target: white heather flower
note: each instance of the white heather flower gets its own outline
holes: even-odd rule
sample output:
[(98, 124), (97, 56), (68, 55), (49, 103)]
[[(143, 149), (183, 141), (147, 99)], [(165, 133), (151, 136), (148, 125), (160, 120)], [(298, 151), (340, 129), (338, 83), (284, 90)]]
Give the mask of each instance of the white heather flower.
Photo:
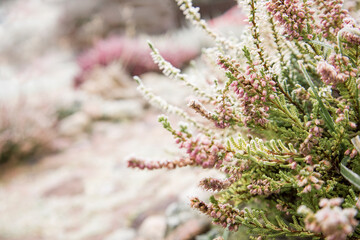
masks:
[(304, 206), (300, 206), (298, 209), (298, 213), (304, 214), (306, 215), (305, 222), (305, 228), (313, 232), (321, 233), (325, 236), (327, 240), (345, 240), (347, 236), (351, 234), (354, 230), (358, 223), (355, 217), (357, 213), (357, 209), (351, 208), (342, 209), (340, 205), (344, 199), (338, 198), (332, 199), (321, 199), (320, 204), (321, 209), (314, 214), (311, 210)]
[(223, 46), (228, 49), (235, 49), (237, 48), (236, 44), (235, 44), (224, 37), (222, 37), (217, 33), (210, 29), (205, 20), (201, 19), (201, 16), (199, 12), (199, 8), (198, 7), (194, 7), (192, 3), (192, 0), (176, 0), (177, 3), (180, 9), (183, 13), (184, 14), (186, 19), (190, 21), (193, 25), (198, 27), (202, 29), (218, 43), (222, 46)]
[(297, 212), (301, 214), (307, 215), (313, 212), (309, 209), (309, 208), (304, 205), (302, 205), (298, 208)]
[(148, 43), (151, 49), (151, 56), (154, 62), (158, 65), (160, 70), (162, 71), (164, 75), (172, 79), (173, 79), (184, 82), (186, 86), (190, 87), (197, 95), (208, 98), (208, 99), (213, 100), (213, 97), (208, 94), (200, 89), (199, 87), (190, 82), (187, 75), (181, 73), (180, 69), (179, 69), (175, 67), (169, 62), (164, 59), (161, 55), (158, 49), (154, 47), (152, 43), (149, 40)]

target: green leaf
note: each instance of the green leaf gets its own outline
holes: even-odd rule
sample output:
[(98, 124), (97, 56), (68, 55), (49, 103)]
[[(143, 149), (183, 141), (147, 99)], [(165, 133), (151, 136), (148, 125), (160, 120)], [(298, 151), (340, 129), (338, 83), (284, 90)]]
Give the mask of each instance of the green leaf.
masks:
[(209, 200), (212, 204), (217, 205), (218, 203), (218, 201), (216, 200), (214, 195), (213, 195), (211, 196), (210, 196)]
[(358, 153), (359, 152), (360, 154), (360, 138), (359, 136), (357, 136), (353, 138), (352, 137), (351, 141)]
[(279, 216), (275, 216), (275, 218), (278, 224), (282, 230), (286, 232), (290, 232), (290, 230), (289, 230), (287, 225), (285, 223)]
[(290, 226), (298, 231), (304, 231), (304, 228), (300, 226), (299, 222), (298, 221), (294, 215), (292, 217), (293, 221), (294, 222), (289, 224)]
[(349, 159), (349, 157), (346, 157), (341, 161), (340, 166), (340, 172), (343, 176), (346, 179), (353, 185), (358, 189), (360, 189), (360, 176), (346, 167), (346, 165)]
[(324, 42), (323, 42), (316, 40), (310, 40), (308, 41), (316, 45), (326, 48), (333, 50), (335, 49), (331, 46), (332, 45), (327, 44)]
[(262, 211), (261, 210), (260, 214), (264, 222), (266, 227), (270, 229), (278, 231), (277, 230), (279, 229), (275, 226), (277, 225), (275, 225), (269, 221), (270, 220), (266, 217), (264, 212)]
[(225, 229), (222, 237), (223, 237), (224, 240), (228, 240), (230, 235), (230, 231), (227, 229)]
[(328, 128), (333, 132), (335, 132), (334, 122), (329, 113), (325, 107), (320, 97), (319, 96), (316, 86), (313, 83), (305, 68), (301, 62), (299, 60), (298, 63), (304, 75), (307, 82), (310, 86), (319, 104), (320, 110), (321, 110), (320, 112)]
[[(345, 166), (350, 158), (347, 156), (345, 157), (344, 157), (340, 164), (340, 172), (345, 179), (346, 179), (353, 185), (358, 189), (360, 189), (360, 176)], [(357, 136), (353, 138), (352, 137), (351, 141), (358, 152), (360, 152), (360, 137), (358, 136)]]

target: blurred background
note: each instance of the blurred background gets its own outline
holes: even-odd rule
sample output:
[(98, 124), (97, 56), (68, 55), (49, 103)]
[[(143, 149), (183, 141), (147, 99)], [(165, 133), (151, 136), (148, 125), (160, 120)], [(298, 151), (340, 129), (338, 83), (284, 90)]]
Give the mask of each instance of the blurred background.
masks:
[[(174, 159), (177, 149), (171, 136), (157, 122), (157, 117), (161, 112), (149, 105), (136, 90), (132, 75), (140, 75), (144, 83), (169, 102), (178, 106), (186, 106), (189, 94), (186, 88), (164, 77), (152, 61), (146, 41), (150, 39), (160, 51), (164, 58), (193, 77), (195, 81), (209, 81), (217, 73), (204, 74), (207, 63), (202, 56), (202, 48), (212, 46), (212, 41), (200, 31), (195, 29), (187, 23), (173, 0), (0, 0), (0, 240), (158, 240), (212, 239), (219, 230), (210, 228), (209, 221), (189, 208), (188, 200), (192, 196), (208, 196), (196, 185), (200, 179), (216, 173), (187, 168), (170, 171), (139, 171), (127, 168), (126, 159), (131, 155), (153, 159)], [(234, 0), (197, 0), (193, 3), (199, 7), (212, 28), (225, 34), (237, 35), (242, 31), (245, 18)]]

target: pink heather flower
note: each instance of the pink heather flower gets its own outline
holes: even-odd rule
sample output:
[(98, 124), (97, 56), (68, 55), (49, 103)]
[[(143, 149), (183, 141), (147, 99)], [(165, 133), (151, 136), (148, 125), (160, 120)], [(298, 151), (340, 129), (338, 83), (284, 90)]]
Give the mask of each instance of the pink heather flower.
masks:
[(275, 191), (270, 189), (270, 183), (267, 179), (263, 180), (260, 179), (260, 180), (255, 181), (251, 184), (247, 186), (247, 188), (252, 195), (263, 195), (267, 196), (273, 193), (277, 193), (281, 190), (279, 189), (275, 190)]
[(200, 134), (195, 137), (190, 138), (185, 140), (180, 143), (180, 148), (184, 148), (189, 156), (189, 160), (195, 163), (195, 164), (204, 168), (220, 168), (224, 161), (229, 161), (232, 159), (233, 153), (226, 150), (225, 146), (218, 141), (214, 141), (204, 135)]
[(237, 209), (228, 204), (218, 204), (220, 205), (207, 204), (197, 198), (192, 198), (190, 203), (191, 207), (198, 209), (198, 210), (207, 215), (213, 218), (214, 218), (213, 223), (214, 223), (221, 226), (225, 228), (226, 228), (227, 226), (230, 231), (237, 231), (240, 224), (237, 222), (236, 217), (241, 216), (243, 215), (243, 211), (240, 211)]
[(320, 188), (324, 182), (325, 181), (321, 180), (321, 174), (317, 172), (314, 171), (314, 167), (312, 166), (308, 166), (301, 170), (299, 174), (300, 175), (295, 176), (297, 177), (297, 183), (299, 187), (304, 187), (302, 192), (305, 193), (311, 192), (313, 188), (318, 189), (316, 190), (320, 189)]
[(216, 127), (221, 128), (225, 128), (230, 126), (230, 121), (235, 120), (240, 118), (240, 117), (234, 114), (234, 110), (233, 106), (229, 103), (224, 103), (221, 98), (220, 102), (216, 102), (216, 108), (215, 112), (217, 115), (217, 117), (215, 121), (214, 119), (215, 125)]
[(305, 162), (308, 164), (312, 165), (312, 156), (311, 155), (307, 155), (305, 158)]
[(321, 11), (319, 16), (320, 20), (320, 24), (317, 27), (317, 32), (322, 33), (326, 37), (336, 37), (339, 31), (346, 26), (353, 27), (355, 23), (354, 19), (352, 19), (347, 10), (343, 9), (343, 0), (315, 0), (315, 5), (316, 3)]
[(353, 122), (349, 122), (349, 125), (350, 127), (355, 129), (356, 127), (357, 129), (357, 124)]
[(356, 76), (357, 70), (357, 69), (352, 68), (347, 57), (343, 56), (340, 54), (333, 54), (329, 56), (328, 61), (323, 61), (325, 60), (320, 61), (317, 66), (317, 72), (320, 76), (321, 80), (326, 84), (330, 85), (334, 85), (334, 86), (340, 83), (343, 83), (353, 76)]
[(344, 155), (348, 156), (349, 154), (350, 156), (351, 151), (352, 150), (348, 149), (344, 152)]
[(266, 5), (268, 10), (274, 17), (274, 19), (284, 26), (284, 32), (288, 37), (291, 41), (293, 39), (302, 40), (304, 36), (311, 40), (313, 36), (307, 32), (312, 30), (306, 28), (309, 23), (310, 28), (314, 28), (313, 22), (314, 20), (311, 14), (313, 13), (309, 6), (309, 1), (306, 6), (303, 1), (295, 0), (286, 0), (284, 1), (272, 0), (268, 1)]
[(274, 95), (268, 93), (277, 91), (275, 87), (274, 88), (275, 83), (270, 75), (263, 75), (259, 74), (255, 67), (254, 63), (249, 65), (244, 73), (238, 69), (235, 62), (231, 60), (224, 58), (219, 59), (219, 64), (224, 68), (233, 74), (237, 79), (230, 84), (230, 86), (233, 90), (237, 96), (240, 102), (241, 113), (246, 117), (243, 118), (243, 122), (246, 126), (251, 122), (260, 125), (265, 125), (268, 121), (268, 114), (269, 108), (267, 100), (269, 99), (273, 99)]
[[(348, 43), (356, 45), (360, 45), (360, 36), (348, 31), (347, 31), (343, 33), (342, 36)], [(359, 29), (355, 29), (358, 31), (359, 31)]]
[(343, 81), (339, 78), (336, 70), (335, 67), (329, 64), (325, 61), (320, 61), (317, 66), (317, 72), (320, 76), (322, 81), (326, 84), (333, 85)]
[(299, 206), (298, 212), (306, 215), (305, 222), (305, 226), (307, 230), (317, 233), (321, 233), (325, 236), (327, 240), (345, 240), (354, 230), (358, 223), (355, 217), (357, 213), (357, 209), (351, 208), (342, 209), (340, 205), (344, 199), (338, 198), (333, 199), (321, 199), (319, 204), (321, 209), (314, 213), (311, 210), (304, 206)]
[(142, 159), (132, 158), (128, 160), (128, 167), (133, 168), (145, 169), (150, 170), (154, 170), (163, 168), (172, 169), (177, 168), (175, 167), (195, 166), (196, 164), (194, 161), (188, 158), (181, 158), (176, 160), (170, 161), (161, 162), (159, 161), (149, 161)]
[(223, 180), (216, 179), (212, 178), (206, 178), (202, 180), (201, 180), (199, 185), (205, 189), (206, 190), (216, 191), (220, 191), (229, 187), (236, 179), (237, 178), (230, 178)]
[(356, 149), (353, 149), (350, 154), (350, 158), (354, 158), (357, 154), (357, 153)]

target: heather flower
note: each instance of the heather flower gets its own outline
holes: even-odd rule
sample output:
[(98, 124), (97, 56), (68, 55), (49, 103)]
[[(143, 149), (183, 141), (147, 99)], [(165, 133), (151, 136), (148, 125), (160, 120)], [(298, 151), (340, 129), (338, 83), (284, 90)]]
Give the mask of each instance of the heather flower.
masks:
[(304, 190), (300, 191), (303, 193), (307, 193), (312, 191), (315, 187), (316, 190), (319, 190), (324, 182), (325, 181), (321, 180), (321, 174), (317, 172), (314, 171), (314, 167), (310, 166), (309, 166), (300, 171), (299, 175), (295, 176), (297, 177), (297, 185)]
[(189, 107), (193, 109), (202, 116), (206, 118), (207, 119), (212, 121), (214, 118), (214, 117), (213, 113), (212, 113), (206, 109), (205, 108), (199, 101), (195, 100), (191, 100), (188, 105)]
[(195, 208), (199, 210), (203, 213), (214, 218), (213, 222), (216, 224), (228, 229), (232, 231), (237, 231), (237, 230), (240, 225), (237, 221), (236, 218), (242, 215), (243, 215), (243, 213), (235, 208), (228, 204), (207, 204), (197, 198), (193, 198), (189, 201), (191, 201), (191, 207)]
[(182, 167), (190, 165), (195, 166), (200, 166), (204, 168), (212, 168), (214, 167), (218, 169), (222, 166), (223, 162), (227, 162), (231, 161), (232, 157), (232, 152), (227, 152), (225, 148), (220, 142), (212, 140), (206, 136), (201, 134), (195, 137), (185, 138), (181, 132), (176, 132), (178, 137), (177, 142), (181, 148), (185, 149), (188, 157), (184, 157), (177, 160), (171, 161), (162, 162), (158, 161), (150, 161), (142, 160), (135, 158), (130, 158), (128, 161), (128, 167), (152, 170), (155, 169), (165, 168), (172, 169), (178, 167)]
[(311, 210), (304, 206), (299, 207), (298, 212), (306, 215), (305, 221), (305, 225), (306, 229), (316, 233), (323, 233), (327, 240), (345, 240), (348, 235), (352, 234), (358, 222), (355, 218), (357, 211), (353, 208), (347, 208), (343, 209), (339, 206), (342, 202), (342, 198), (335, 198), (333, 199), (321, 199), (319, 204), (321, 209), (314, 213)]
[(219, 104), (216, 107), (215, 113), (217, 113), (217, 115), (215, 118), (215, 125), (219, 128), (225, 128), (230, 126), (231, 125), (230, 122), (233, 121), (237, 122), (239, 118), (240, 120), (240, 116), (236, 115), (234, 115), (234, 110), (233, 106), (229, 103), (223, 103), (223, 102)]
[(237, 80), (232, 81), (230, 85), (240, 101), (240, 106), (242, 115), (247, 116), (243, 119), (243, 123), (246, 125), (253, 121), (256, 123), (254, 124), (264, 125), (268, 122), (267, 117), (269, 116), (267, 112), (269, 108), (267, 100), (271, 100), (275, 97), (267, 92), (276, 91), (275, 84), (270, 75), (266, 75), (262, 76), (258, 74), (255, 67), (257, 63), (247, 66), (247, 69), (244, 75), (241, 71), (240, 71), (236, 63), (232, 62), (222, 57), (219, 61), (220, 65), (231, 73)]
[(183, 142), (180, 142), (180, 148), (184, 148), (192, 161), (195, 161), (195, 163), (204, 168), (210, 168), (214, 167), (219, 169), (224, 161), (230, 161), (232, 157), (232, 153), (227, 151), (226, 151), (225, 147), (220, 142), (211, 140), (209, 137), (200, 134), (197, 137), (188, 139)]
[(213, 122), (214, 122), (215, 126), (222, 129), (230, 126), (232, 124), (230, 123), (239, 122), (241, 118), (241, 116), (240, 115), (235, 113), (234, 107), (230, 103), (226, 102), (226, 99), (220, 99), (218, 100), (214, 100), (210, 103), (214, 105), (215, 105), (215, 112), (213, 113), (207, 110), (199, 101), (195, 100), (191, 100), (188, 105), (189, 107), (193, 109), (202, 116), (207, 119)]
[(360, 29), (352, 28), (345, 28), (341, 30), (342, 34), (342, 37), (345, 39), (347, 43), (352, 44), (356, 46), (359, 46), (360, 44)]
[(163, 161), (165, 162), (157, 161), (150, 161), (133, 157), (127, 160), (128, 166), (128, 167), (133, 168), (143, 169), (152, 170), (161, 169), (159, 168), (175, 169), (176, 167), (195, 166), (196, 164), (194, 161), (189, 158), (181, 158), (176, 160), (170, 161)]
[(302, 1), (296, 0), (286, 0), (284, 1), (272, 0), (267, 3), (267, 8), (270, 13), (273, 14), (275, 20), (284, 26), (284, 32), (290, 40), (295, 39), (299, 40), (303, 40), (304, 36), (308, 39), (313, 39), (312, 33), (314, 19), (312, 15), (314, 12), (310, 8), (309, 2)]
[(337, 72), (334, 66), (333, 66), (329, 64), (325, 61), (321, 61), (318, 63), (317, 70), (318, 74), (321, 76), (321, 80), (326, 84), (332, 85), (330, 84), (333, 84), (334, 85), (338, 83), (342, 83), (345, 81), (345, 77), (344, 75)]
[(228, 179), (222, 180), (211, 178), (206, 178), (200, 181), (199, 185), (206, 190), (219, 191), (220, 191), (229, 187), (236, 179), (232, 177)]
[(349, 78), (354, 77), (355, 77), (357, 73), (357, 69), (352, 68), (349, 64), (349, 58), (346, 57), (339, 54), (333, 54), (329, 57), (328, 61), (330, 62), (323, 61), (323, 60), (318, 63), (317, 67), (317, 71), (320, 76), (321, 79), (325, 84), (330, 85), (336, 85), (340, 83), (345, 83)]
[(247, 189), (249, 189), (250, 194), (253, 195), (263, 195), (267, 196), (273, 193), (274, 192), (279, 192), (280, 189), (278, 189), (274, 191), (271, 188), (269, 180), (265, 179), (265, 180), (258, 179), (260, 180), (253, 181), (249, 186), (248, 184)]
[(316, 0), (315, 3), (319, 5), (319, 9), (322, 12), (319, 14), (320, 22), (317, 32), (322, 33), (324, 37), (335, 37), (342, 28), (346, 26), (353, 26), (355, 22), (351, 18), (347, 10), (343, 8), (343, 0), (328, 0), (324, 1), (320, 0)]

